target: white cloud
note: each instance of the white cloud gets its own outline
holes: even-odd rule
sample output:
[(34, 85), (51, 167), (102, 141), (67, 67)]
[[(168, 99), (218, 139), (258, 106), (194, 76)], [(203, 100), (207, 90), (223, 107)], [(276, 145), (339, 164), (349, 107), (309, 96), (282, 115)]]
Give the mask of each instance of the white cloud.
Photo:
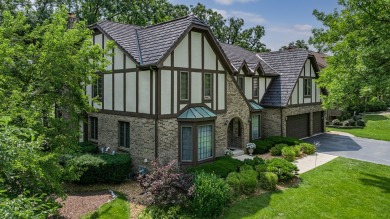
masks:
[(268, 30), (270, 32), (281, 33), (285, 33), (298, 35), (307, 36), (311, 36), (311, 29), (314, 28), (310, 25), (306, 24), (295, 24), (297, 25), (293, 25), (293, 27), (269, 27)]
[(294, 24), (294, 29), (301, 31), (311, 31), (312, 27), (313, 28), (311, 25), (305, 24), (296, 24), (295, 26)]
[[(312, 26), (307, 24), (298, 24), (287, 27), (283, 26), (274, 26), (270, 25), (265, 27), (266, 35), (262, 38), (262, 42), (266, 44), (268, 48), (270, 48), (274, 51), (279, 49), (279, 48), (283, 46), (288, 45), (288, 43), (303, 39), (307, 42), (310, 36), (311, 36), (311, 32)], [(312, 46), (309, 45), (309, 49), (313, 49)]]
[(211, 9), (214, 11), (220, 14), (226, 19), (232, 17), (240, 18), (244, 19), (245, 25), (246, 26), (252, 26), (261, 24), (265, 23), (266, 20), (260, 15), (253, 13), (246, 12), (242, 11), (229, 11), (218, 9)]
[(265, 23), (266, 20), (260, 15), (253, 13), (246, 12), (240, 11), (233, 11), (230, 13), (228, 13), (228, 17), (235, 17), (244, 19), (244, 20), (246, 24), (252, 24), (256, 25)]
[(236, 2), (240, 3), (244, 3), (253, 2), (257, 0), (215, 0), (216, 3), (224, 5), (230, 5)]

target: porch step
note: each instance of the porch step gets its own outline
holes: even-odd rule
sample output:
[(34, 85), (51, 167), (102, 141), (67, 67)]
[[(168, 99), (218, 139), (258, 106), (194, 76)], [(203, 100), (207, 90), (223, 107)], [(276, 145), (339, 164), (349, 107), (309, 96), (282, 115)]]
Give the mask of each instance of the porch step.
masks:
[(233, 157), (235, 157), (240, 156), (245, 154), (246, 153), (242, 150), (237, 148), (227, 148), (233, 151)]

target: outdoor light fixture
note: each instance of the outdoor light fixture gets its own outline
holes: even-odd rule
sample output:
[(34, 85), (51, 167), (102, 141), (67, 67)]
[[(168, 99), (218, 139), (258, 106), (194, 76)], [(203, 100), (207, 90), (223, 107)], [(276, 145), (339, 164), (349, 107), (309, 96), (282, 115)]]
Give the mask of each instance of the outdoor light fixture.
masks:
[(146, 157), (144, 160), (144, 163), (147, 163), (148, 161), (148, 159)]
[(225, 120), (224, 124), (227, 125), (228, 125), (229, 121), (230, 120), (226, 119)]

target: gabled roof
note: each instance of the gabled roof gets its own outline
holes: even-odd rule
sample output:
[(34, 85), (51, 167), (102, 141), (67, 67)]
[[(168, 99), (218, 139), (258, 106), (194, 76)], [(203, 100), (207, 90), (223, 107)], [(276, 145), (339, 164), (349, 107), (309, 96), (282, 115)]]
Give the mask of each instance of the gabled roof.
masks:
[(310, 54), (314, 55), (315, 59), (316, 59), (317, 63), (320, 68), (321, 69), (325, 68), (327, 66), (326, 59), (327, 55), (325, 54), (311, 51)]
[(132, 25), (123, 24), (107, 21), (99, 22), (91, 26), (92, 29), (96, 28), (110, 37), (139, 65), (142, 66), (156, 65), (167, 55), (170, 50), (193, 25), (207, 27), (209, 27), (193, 15), (188, 15), (188, 16), (151, 26), (143, 27)]
[[(287, 104), (303, 67), (304, 67), (305, 63), (308, 58), (313, 58), (306, 49), (289, 49), (291, 50), (277, 51), (278, 52), (259, 53), (258, 56), (260, 57), (276, 70), (281, 75), (274, 79), (269, 86), (261, 102), (261, 106), (266, 106), (283, 107), (287, 106)], [(318, 67), (314, 59), (313, 66), (316, 72), (318, 71)]]
[(274, 76), (279, 75), (277, 71), (274, 69), (266, 62), (260, 58), (254, 53), (247, 50), (243, 48), (238, 46), (225, 43), (220, 43), (220, 47), (221, 46), (232, 65), (239, 71), (239, 68), (236, 68), (236, 66), (241, 66), (244, 61), (246, 62), (248, 67), (252, 72), (253, 73), (257, 71), (257, 68), (261, 68), (264, 72), (265, 75)]

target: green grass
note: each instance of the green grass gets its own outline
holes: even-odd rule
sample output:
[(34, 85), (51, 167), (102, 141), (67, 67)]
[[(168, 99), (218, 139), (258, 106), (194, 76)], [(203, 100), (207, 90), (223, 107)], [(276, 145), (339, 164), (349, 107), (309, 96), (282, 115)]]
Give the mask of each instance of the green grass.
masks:
[(130, 218), (130, 208), (129, 203), (126, 198), (122, 195), (119, 195), (117, 198), (112, 201), (103, 205), (96, 211), (88, 214), (82, 217), (82, 219), (115, 219), (126, 219)]
[(364, 119), (366, 121), (366, 125), (367, 126), (362, 129), (345, 129), (331, 128), (327, 128), (328, 131), (337, 131), (349, 133), (358, 137), (362, 137), (367, 138), (381, 140), (390, 141), (390, 115), (366, 115)]
[(305, 173), (301, 175), (302, 181), (301, 185), (296, 188), (292, 188), (281, 191), (267, 193), (249, 198), (238, 202), (226, 210), (221, 218), (233, 219), (242, 218), (332, 218), (358, 218), (362, 219), (367, 218), (390, 218), (390, 167), (366, 162), (343, 158), (338, 158), (313, 170)]

